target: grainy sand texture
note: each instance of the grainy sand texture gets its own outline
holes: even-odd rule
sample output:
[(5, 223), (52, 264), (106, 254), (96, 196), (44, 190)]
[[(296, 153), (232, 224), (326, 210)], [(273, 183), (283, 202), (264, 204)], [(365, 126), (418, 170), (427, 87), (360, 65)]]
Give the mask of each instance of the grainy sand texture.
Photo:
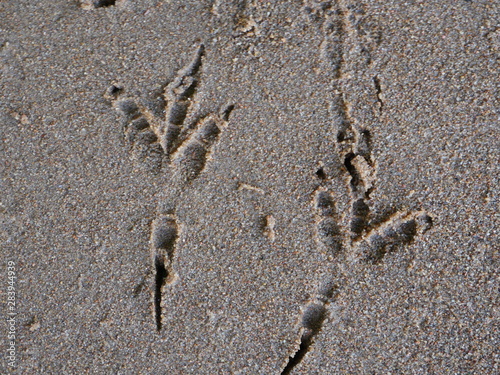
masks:
[(499, 235), (500, 131), (500, 2), (496, 0), (275, 0), (4, 0), (0, 2), (0, 218), (2, 318), (0, 374), (247, 374), (254, 375), (346, 374), (500, 374)]

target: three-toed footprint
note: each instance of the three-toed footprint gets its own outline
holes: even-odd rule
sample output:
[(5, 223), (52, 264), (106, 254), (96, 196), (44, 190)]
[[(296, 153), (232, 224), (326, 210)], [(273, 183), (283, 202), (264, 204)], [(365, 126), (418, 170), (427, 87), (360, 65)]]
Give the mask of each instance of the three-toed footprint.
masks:
[(125, 140), (130, 145), (133, 158), (138, 166), (156, 174), (163, 173), (170, 169), (169, 191), (176, 193), (170, 195), (169, 202), (159, 202), (156, 218), (152, 223), (150, 243), (151, 253), (151, 266), (155, 276), (152, 294), (154, 320), (159, 331), (162, 325), (162, 294), (166, 285), (172, 285), (178, 278), (173, 267), (177, 239), (182, 228), (175, 215), (178, 198), (191, 182), (199, 176), (207, 164), (208, 156), (221, 133), (228, 123), (231, 112), (234, 108), (234, 104), (225, 105), (218, 113), (210, 113), (202, 116), (192, 111), (196, 93), (200, 83), (201, 70), (205, 52), (204, 45), (199, 45), (190, 61), (178, 71), (174, 79), (163, 88), (161, 102), (165, 104), (162, 110), (164, 116), (157, 115), (137, 99), (125, 96), (123, 88), (116, 86), (109, 87), (106, 96), (122, 115)]

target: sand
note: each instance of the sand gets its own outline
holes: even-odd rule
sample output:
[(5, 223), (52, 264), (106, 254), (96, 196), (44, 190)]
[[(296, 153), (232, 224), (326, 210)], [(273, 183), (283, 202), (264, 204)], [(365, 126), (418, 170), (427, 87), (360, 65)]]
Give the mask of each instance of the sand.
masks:
[(500, 4), (497, 0), (327, 1), (145, 1), (42, 0), (0, 2), (1, 225), (3, 324), (1, 374), (492, 374), (500, 372), (499, 348), (499, 112)]

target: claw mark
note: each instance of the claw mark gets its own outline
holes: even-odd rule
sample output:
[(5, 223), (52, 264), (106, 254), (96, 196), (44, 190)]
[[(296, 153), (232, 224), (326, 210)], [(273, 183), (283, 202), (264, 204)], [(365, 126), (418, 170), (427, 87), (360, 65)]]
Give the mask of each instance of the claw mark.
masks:
[(155, 264), (155, 275), (154, 298), (154, 309), (156, 325), (159, 332), (162, 327), (162, 309), (161, 305), (162, 301), (162, 289), (165, 283), (165, 280), (168, 275), (168, 273), (165, 267), (164, 260), (160, 257), (155, 257), (154, 266)]
[(321, 329), (324, 321), (327, 315), (327, 307), (331, 302), (338, 287), (329, 280), (321, 285), (315, 297), (305, 308), (302, 315), (300, 325), (300, 342), (298, 350), (294, 354), (290, 356), (288, 361), (281, 374), (282, 375), (290, 374), (294, 367), (300, 363), (309, 350), (314, 340), (314, 338)]
[(154, 311), (157, 330), (160, 331), (162, 326), (162, 290), (165, 284), (170, 284), (174, 282), (176, 278), (173, 268), (173, 264), (175, 252), (175, 246), (178, 236), (178, 227), (175, 218), (171, 215), (158, 218), (153, 221), (151, 233), (151, 245), (155, 274), (154, 297)]

